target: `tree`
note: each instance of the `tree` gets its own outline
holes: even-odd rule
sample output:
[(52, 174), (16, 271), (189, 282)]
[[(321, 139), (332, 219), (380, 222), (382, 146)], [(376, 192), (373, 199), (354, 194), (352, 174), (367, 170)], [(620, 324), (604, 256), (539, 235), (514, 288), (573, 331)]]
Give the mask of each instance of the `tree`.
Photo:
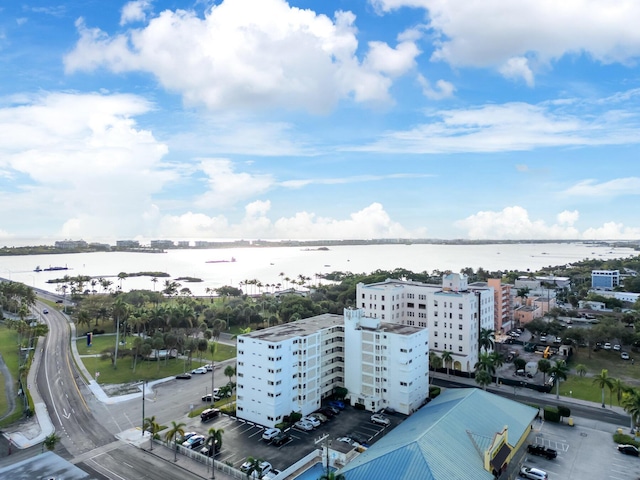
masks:
[(485, 371), (491, 376), (495, 373), (495, 366), (493, 357), (490, 353), (484, 352), (479, 355), (478, 360), (474, 366), (476, 373), (479, 371)]
[(587, 372), (587, 368), (586, 365), (582, 364), (579, 364), (575, 366), (576, 372), (580, 377), (584, 377), (585, 376)]
[(154, 450), (153, 449), (153, 440), (160, 429), (160, 425), (156, 421), (155, 416), (144, 418), (144, 423), (143, 427), (144, 431), (148, 431), (150, 434), (150, 451)]
[(640, 391), (633, 388), (629, 389), (622, 394), (621, 404), (626, 412), (630, 415), (632, 422), (632, 427), (640, 422)]
[(179, 423), (172, 421), (171, 427), (165, 434), (165, 438), (169, 443), (173, 440), (175, 448), (174, 461), (177, 461), (177, 449), (178, 451), (177, 440), (178, 436), (182, 437), (185, 433), (184, 428), (186, 424), (181, 422)]
[(490, 350), (493, 350), (495, 343), (495, 332), (493, 329), (481, 328), (479, 336), (479, 345), (480, 349), (484, 349), (486, 353)]
[(613, 378), (611, 381), (610, 393), (611, 393), (610, 405), (612, 408), (612, 398), (615, 393), (617, 399), (618, 405), (621, 405), (621, 400), (623, 394), (628, 388), (621, 379), (617, 378)]
[(118, 297), (113, 304), (112, 309), (112, 315), (116, 323), (116, 344), (115, 349), (113, 367), (117, 368), (118, 349), (120, 341), (119, 335), (120, 329), (120, 322), (126, 319), (128, 315), (129, 307), (127, 303), (125, 303), (122, 297)]
[(481, 386), (485, 391), (487, 386), (491, 383), (492, 379), (491, 374), (487, 371), (482, 369), (475, 372), (475, 380), (477, 384)]
[(227, 365), (224, 371), (224, 375), (228, 377), (229, 378), (229, 382), (231, 382), (232, 378), (236, 373), (236, 372), (235, 368), (231, 365)]
[(249, 463), (249, 467), (246, 473), (247, 479), (252, 477), (257, 478), (262, 478), (262, 464), (263, 460), (258, 458), (248, 457), (247, 462)]
[(555, 377), (556, 385), (556, 398), (559, 399), (559, 385), (561, 380), (566, 380), (569, 370), (564, 360), (560, 360), (555, 362), (554, 366), (550, 369), (549, 374)]
[(600, 374), (594, 377), (593, 383), (601, 389), (602, 408), (605, 408), (605, 387), (612, 388), (612, 379), (608, 375), (608, 369), (602, 369)]
[(449, 367), (453, 360), (452, 352), (446, 350), (442, 353), (441, 357), (442, 361), (445, 366), (447, 370), (447, 374), (449, 377)]
[(210, 456), (214, 456), (216, 452), (222, 448), (222, 435), (225, 431), (222, 429), (216, 429), (212, 427), (208, 431), (208, 437), (205, 444), (209, 446), (210, 452)]
[(538, 370), (543, 373), (543, 385), (545, 382), (546, 378), (546, 374), (550, 371), (551, 367), (551, 363), (549, 360), (545, 359), (540, 359), (538, 362)]
[(498, 369), (504, 365), (504, 357), (501, 353), (494, 351), (490, 353), (490, 354), (496, 376), (496, 387), (499, 383), (499, 378)]
[(61, 439), (60, 437), (55, 434), (55, 432), (52, 433), (45, 437), (43, 444), (43, 446), (47, 448), (48, 451), (53, 451), (56, 445)]

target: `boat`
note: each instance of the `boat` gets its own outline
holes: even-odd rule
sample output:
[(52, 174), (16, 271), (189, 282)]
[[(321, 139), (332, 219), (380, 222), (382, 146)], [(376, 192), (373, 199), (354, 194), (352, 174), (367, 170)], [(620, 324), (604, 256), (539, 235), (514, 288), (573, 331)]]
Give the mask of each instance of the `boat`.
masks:
[(235, 257), (231, 257), (231, 259), (229, 260), (211, 260), (204, 262), (207, 263), (231, 263), (236, 262), (236, 261)]
[(40, 266), (38, 265), (34, 270), (34, 272), (41, 272), (42, 270)]
[(68, 270), (70, 269), (66, 266), (62, 267), (61, 266), (57, 266), (51, 267), (46, 268), (43, 269), (43, 271), (59, 271)]

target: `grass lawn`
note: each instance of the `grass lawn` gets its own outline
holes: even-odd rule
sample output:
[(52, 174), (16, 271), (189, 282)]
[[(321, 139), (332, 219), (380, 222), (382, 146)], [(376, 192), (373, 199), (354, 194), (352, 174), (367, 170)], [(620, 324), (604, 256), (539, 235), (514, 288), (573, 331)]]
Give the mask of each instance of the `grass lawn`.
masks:
[[(574, 369), (576, 365), (581, 364), (585, 365), (587, 369), (587, 375), (598, 375), (602, 369), (607, 369), (610, 377), (615, 378), (619, 378), (627, 384), (631, 386), (640, 386), (640, 362), (632, 364), (631, 360), (622, 360), (620, 357), (620, 352), (600, 350), (596, 352), (592, 351), (590, 353), (591, 358), (589, 358), (589, 353), (586, 348), (581, 348), (579, 352), (573, 356), (569, 365), (570, 368)], [(634, 353), (629, 352), (632, 357)]]
[[(83, 363), (95, 379), (95, 372), (101, 373), (97, 379), (99, 384), (120, 384), (143, 380), (154, 380), (171, 376), (190, 370), (211, 361), (210, 355), (205, 355), (201, 363), (196, 355), (190, 365), (183, 359), (174, 359), (155, 361), (142, 361), (138, 359), (135, 372), (133, 370), (133, 361), (131, 357), (119, 358), (116, 370), (112, 365), (110, 359), (102, 359), (98, 357), (86, 357), (82, 358)], [(86, 338), (81, 338), (77, 340), (78, 349), (81, 355), (99, 354), (102, 349), (114, 345), (116, 337), (110, 336), (97, 336), (93, 339), (100, 339), (101, 347), (95, 340), (92, 349), (86, 349)], [(218, 343), (214, 359), (216, 363), (236, 356), (236, 347)], [(121, 346), (121, 348), (131, 348), (132, 337), (127, 337), (127, 347)]]
[[(94, 335), (92, 341), (92, 347), (88, 347), (86, 343), (86, 337), (80, 337), (76, 343), (79, 354), (83, 355), (100, 354), (105, 349), (111, 347), (115, 347), (116, 338), (115, 335)], [(126, 338), (127, 346), (121, 346), (124, 348), (131, 348), (132, 344), (132, 337)]]
[[(19, 362), (17, 349), (18, 335), (16, 330), (9, 330), (5, 325), (0, 325), (0, 352), (6, 364), (12, 375), (14, 384), (17, 380), (19, 371)], [(8, 405), (4, 383), (4, 378), (0, 373), (0, 417), (8, 413)]]

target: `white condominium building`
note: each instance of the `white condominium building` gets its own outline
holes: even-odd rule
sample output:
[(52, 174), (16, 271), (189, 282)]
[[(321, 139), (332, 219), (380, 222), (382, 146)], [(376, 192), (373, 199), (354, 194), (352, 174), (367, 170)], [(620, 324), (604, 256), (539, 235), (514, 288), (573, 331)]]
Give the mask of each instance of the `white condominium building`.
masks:
[(361, 403), (367, 410), (376, 411), (386, 406), (408, 414), (423, 404), (428, 395), (428, 333), (426, 329), (387, 323), (365, 317), (362, 311), (349, 309), (342, 315), (325, 314), (241, 335), (237, 339), (237, 417), (266, 426), (272, 426), (283, 421), (284, 416), (296, 411), (306, 415), (318, 409), (323, 398), (330, 396), (336, 387), (345, 387), (350, 392), (347, 398), (352, 404)]
[(364, 310), (365, 315), (393, 323), (424, 328), (428, 328), (430, 333), (430, 350), (440, 355), (445, 351), (451, 352), (453, 360), (452, 367), (463, 372), (472, 372), (477, 361), (479, 352), (478, 342), (481, 328), (494, 330), (494, 289), (488, 286), (469, 286), (466, 275), (454, 273), (444, 275), (441, 286), (411, 281), (389, 279), (383, 282), (365, 285), (361, 283), (356, 286), (356, 305)]

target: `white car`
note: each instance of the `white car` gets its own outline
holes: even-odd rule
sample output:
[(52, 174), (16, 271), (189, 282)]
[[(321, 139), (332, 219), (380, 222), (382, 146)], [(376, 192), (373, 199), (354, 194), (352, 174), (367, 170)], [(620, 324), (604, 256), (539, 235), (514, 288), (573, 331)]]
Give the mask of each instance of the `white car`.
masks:
[(520, 475), (526, 479), (539, 480), (548, 480), (548, 474), (544, 471), (537, 468), (523, 466), (520, 471)]
[(385, 416), (384, 415), (379, 413), (374, 413), (376, 414), (371, 415), (370, 420), (374, 423), (380, 425), (387, 426), (391, 424), (390, 419)]
[(608, 342), (604, 344), (603, 349), (606, 350), (611, 350), (612, 346), (611, 347), (611, 343)]
[[(272, 469), (272, 465), (267, 461), (262, 461), (260, 464), (261, 474), (259, 475), (256, 471), (252, 471), (251, 478), (260, 478), (265, 475), (269, 473)], [(248, 472), (252, 465), (252, 462), (246, 461), (241, 465), (240, 470), (243, 472)]]
[(320, 420), (317, 419), (317, 418), (309, 416), (307, 416), (300, 419), (309, 423), (315, 428), (319, 427), (321, 424)]
[(301, 420), (300, 420), (294, 424), (294, 427), (304, 431), (310, 431), (314, 429), (313, 425), (311, 423)]
[(629, 360), (630, 358), (628, 353), (626, 352), (622, 352), (621, 355), (621, 359), (625, 360)]
[(281, 432), (281, 428), (272, 427), (274, 428), (269, 428), (264, 431), (262, 435), (262, 439), (266, 441), (270, 441)]
[(614, 346), (613, 344), (613, 350), (618, 351), (620, 351), (621, 350), (621, 346), (619, 344), (615, 344)]
[(350, 445), (355, 447), (359, 445), (359, 444), (349, 437), (339, 437), (337, 440), (337, 441), (349, 444)]
[(194, 374), (205, 374), (207, 373), (207, 369), (204, 367), (199, 367), (197, 368), (192, 370), (191, 373)]

